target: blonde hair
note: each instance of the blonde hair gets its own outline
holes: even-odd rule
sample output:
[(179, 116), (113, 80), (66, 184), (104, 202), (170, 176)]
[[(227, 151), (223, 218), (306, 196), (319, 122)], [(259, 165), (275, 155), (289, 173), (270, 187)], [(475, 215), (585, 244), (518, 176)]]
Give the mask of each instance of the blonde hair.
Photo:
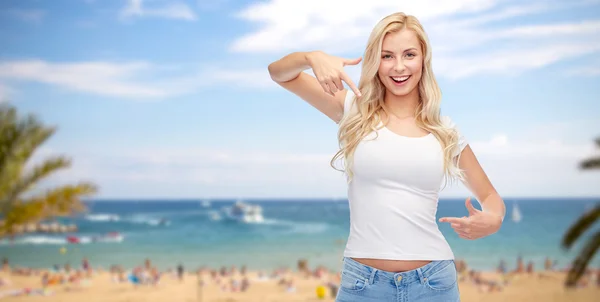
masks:
[(418, 85), (420, 99), (415, 114), (416, 125), (433, 134), (441, 144), (444, 156), (444, 174), (446, 179), (463, 179), (462, 171), (458, 167), (458, 158), (454, 158), (455, 151), (458, 147), (459, 139), (457, 130), (445, 123), (440, 116), (441, 92), (434, 75), (431, 64), (432, 54), (428, 38), (421, 24), (415, 17), (401, 13), (394, 13), (380, 20), (371, 32), (364, 55), (360, 81), (358, 87), (362, 95), (359, 99), (355, 94), (352, 101), (356, 103), (356, 109), (344, 114), (339, 123), (338, 138), (340, 148), (331, 161), (331, 165), (335, 170), (344, 171), (335, 168), (334, 162), (343, 156), (348, 183), (353, 177), (352, 164), (356, 147), (367, 135), (376, 130), (377, 125), (381, 122), (380, 111), (387, 112), (383, 104), (386, 91), (378, 76), (383, 40), (387, 34), (397, 32), (403, 29), (408, 29), (415, 32), (420, 42), (424, 57), (422, 76)]

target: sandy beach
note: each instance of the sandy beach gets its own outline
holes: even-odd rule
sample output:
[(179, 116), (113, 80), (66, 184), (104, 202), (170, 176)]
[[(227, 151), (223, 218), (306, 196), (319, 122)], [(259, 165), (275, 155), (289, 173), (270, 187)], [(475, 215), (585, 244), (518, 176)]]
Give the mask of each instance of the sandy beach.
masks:
[[(71, 271), (67, 274), (64, 269), (54, 272), (18, 268), (14, 269), (5, 268), (1, 274), (0, 299), (4, 301), (57, 301), (72, 302), (77, 301), (96, 302), (113, 301), (117, 302), (140, 301), (204, 301), (334, 301), (334, 286), (339, 284), (339, 274), (321, 267), (303, 269), (299, 267), (294, 269), (284, 268), (268, 271), (246, 271), (242, 268), (231, 267), (218, 269), (202, 268), (197, 271), (178, 274), (176, 269), (158, 272), (149, 261), (137, 267), (128, 270), (115, 266), (108, 270), (100, 269), (67, 269)], [(462, 301), (595, 301), (600, 295), (600, 286), (597, 281), (598, 270), (590, 269), (577, 288), (567, 290), (562, 286), (566, 273), (562, 271), (540, 271), (502, 274), (497, 272), (480, 272), (463, 270), (460, 274), (459, 286)], [(132, 271), (138, 279), (132, 278)], [(45, 291), (41, 288), (46, 283)]]

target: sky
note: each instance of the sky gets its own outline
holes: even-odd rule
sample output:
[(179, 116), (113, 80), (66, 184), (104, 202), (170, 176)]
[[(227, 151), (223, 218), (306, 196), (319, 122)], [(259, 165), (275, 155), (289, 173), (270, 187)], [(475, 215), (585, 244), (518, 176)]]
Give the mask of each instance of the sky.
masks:
[[(600, 0), (553, 1), (457, 0), (384, 1), (334, 0), (325, 1), (139, 0), (6, 0), (0, 2), (0, 99), (17, 107), (21, 114), (36, 114), (45, 125), (58, 127), (56, 133), (34, 154), (30, 167), (51, 156), (64, 155), (72, 159), (72, 166), (48, 178), (41, 187), (91, 180), (100, 187), (96, 198), (184, 199), (221, 198), (346, 198), (345, 176), (328, 165), (338, 149), (336, 124), (313, 107), (271, 81), (266, 66), (291, 52), (320, 50), (344, 58), (362, 57), (371, 28), (384, 16), (400, 11), (416, 16), (424, 26), (433, 49), (433, 69), (443, 93), (442, 114), (450, 116), (467, 140), (501, 197), (545, 197), (600, 196), (600, 172), (578, 170), (579, 162), (599, 152), (592, 142), (600, 133)], [(457, 184), (443, 190), (440, 197), (465, 198), (472, 195), (463, 185)], [(360, 65), (345, 68), (355, 83), (360, 79)]]

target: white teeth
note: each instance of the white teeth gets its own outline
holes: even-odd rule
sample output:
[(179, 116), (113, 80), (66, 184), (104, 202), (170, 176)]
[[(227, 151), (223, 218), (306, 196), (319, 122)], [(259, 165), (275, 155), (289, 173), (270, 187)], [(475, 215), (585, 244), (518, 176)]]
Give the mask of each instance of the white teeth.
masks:
[(394, 80), (398, 82), (404, 81), (408, 79), (410, 77), (408, 76), (404, 76), (402, 77), (392, 77), (393, 79)]

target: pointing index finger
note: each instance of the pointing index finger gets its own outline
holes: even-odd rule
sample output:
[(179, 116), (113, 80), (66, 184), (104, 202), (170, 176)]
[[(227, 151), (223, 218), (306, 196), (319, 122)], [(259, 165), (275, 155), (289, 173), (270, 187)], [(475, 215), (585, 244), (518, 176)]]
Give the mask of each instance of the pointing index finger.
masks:
[(444, 218), (440, 218), (439, 221), (442, 222), (455, 223), (461, 225), (463, 225), (465, 222), (463, 218), (453, 217), (442, 217)]
[(348, 84), (348, 85), (353, 91), (356, 96), (360, 97), (361, 95), (360, 91), (358, 89), (348, 75), (344, 72), (342, 72), (341, 75), (342, 80)]

